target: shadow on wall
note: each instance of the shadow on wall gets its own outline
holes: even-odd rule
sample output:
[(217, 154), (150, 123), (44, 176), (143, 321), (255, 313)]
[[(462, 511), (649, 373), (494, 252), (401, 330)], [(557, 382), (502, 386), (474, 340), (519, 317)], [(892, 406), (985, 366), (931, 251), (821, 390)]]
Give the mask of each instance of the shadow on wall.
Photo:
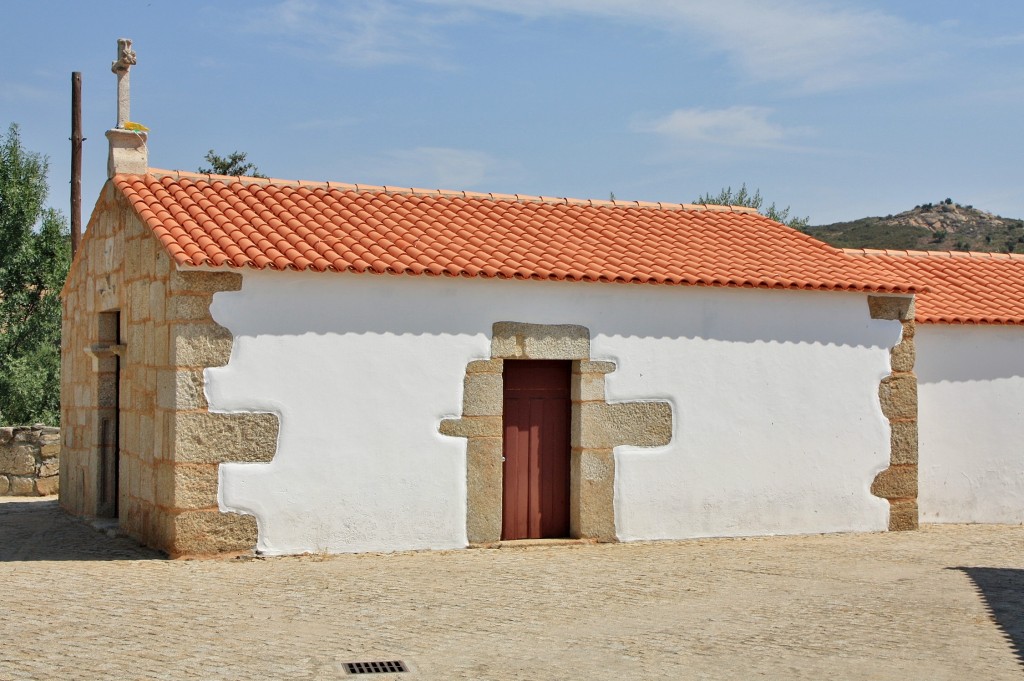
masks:
[(143, 560), (164, 558), (160, 553), (143, 547), (132, 540), (124, 537), (110, 537), (69, 516), (62, 511), (54, 498), (36, 501), (13, 501), (0, 503), (0, 562), (27, 561), (62, 561)]
[(459, 279), (444, 277), (352, 276), (325, 277), (307, 273), (246, 273), (242, 291), (217, 293), (210, 308), (213, 318), (237, 338), (313, 334), (490, 335), (492, 322), (511, 320), (550, 325), (575, 324), (586, 326), (595, 337), (688, 338), (744, 343), (799, 343), (887, 348), (899, 340), (899, 323), (870, 320), (866, 294), (859, 293), (613, 284)]
[(951, 569), (958, 570), (966, 574), (973, 582), (980, 595), (984, 600), (990, 615), (1012, 647), (1019, 663), (1024, 667), (1024, 569), (976, 567), (956, 567)]

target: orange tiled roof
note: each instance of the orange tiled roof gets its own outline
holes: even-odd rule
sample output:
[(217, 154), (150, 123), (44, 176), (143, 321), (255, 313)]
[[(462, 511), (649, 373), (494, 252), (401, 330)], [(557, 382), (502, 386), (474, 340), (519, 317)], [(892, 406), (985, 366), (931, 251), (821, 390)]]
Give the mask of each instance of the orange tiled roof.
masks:
[(845, 249), (846, 254), (858, 256), (865, 261), (881, 264), (899, 278), (913, 282), (918, 288), (915, 306), (916, 321), (920, 323), (997, 324), (1024, 324), (1024, 255), (972, 252), (946, 252)]
[(864, 258), (856, 258), (741, 207), (593, 201), (243, 178), (151, 170), (146, 176), (118, 175), (112, 180), (179, 266), (306, 270), (536, 279), (912, 293), (914, 287), (892, 275), (886, 267)]

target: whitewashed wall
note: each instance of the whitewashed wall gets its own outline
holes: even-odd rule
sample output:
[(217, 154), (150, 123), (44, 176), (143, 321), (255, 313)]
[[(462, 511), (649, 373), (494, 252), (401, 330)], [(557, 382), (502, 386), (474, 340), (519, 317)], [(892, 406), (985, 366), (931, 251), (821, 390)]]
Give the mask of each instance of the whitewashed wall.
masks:
[(916, 335), (917, 358), (916, 367), (919, 383), (919, 507), (921, 522), (1024, 523), (1024, 328), (1012, 326), (919, 324)]
[(608, 401), (663, 399), (674, 406), (674, 434), (670, 446), (653, 449), (618, 447), (615, 497), (618, 535), (623, 540), (885, 529), (888, 503), (868, 493), (874, 475), (888, 465), (888, 426), (877, 401), (878, 382), (888, 373), (888, 348), (899, 340), (899, 322), (870, 320), (864, 295), (664, 286), (264, 272), (246, 272), (241, 292), (217, 293), (210, 311), (236, 336), (230, 364), (205, 372), (211, 409), (223, 411), (274, 411), (282, 416), (278, 453), (270, 464), (224, 464), (221, 469), (221, 508), (256, 514), (260, 529), (259, 550), (270, 553), (459, 547), (466, 545), (465, 439), (439, 435), (439, 420), (459, 415), (465, 364), (489, 357), (491, 325), (497, 321), (585, 325), (592, 333), (592, 359), (616, 361), (619, 369), (607, 377)]

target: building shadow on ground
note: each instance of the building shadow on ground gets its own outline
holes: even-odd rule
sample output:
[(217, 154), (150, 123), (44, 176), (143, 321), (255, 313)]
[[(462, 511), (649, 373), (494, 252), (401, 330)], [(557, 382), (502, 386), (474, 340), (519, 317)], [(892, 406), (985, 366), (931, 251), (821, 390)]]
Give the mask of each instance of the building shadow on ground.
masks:
[(1024, 667), (1024, 569), (977, 567), (956, 567), (948, 569), (958, 570), (966, 574), (972, 581), (986, 605), (990, 615), (1012, 647), (1019, 663)]
[(29, 561), (151, 560), (164, 558), (163, 554), (142, 546), (129, 538), (98, 530), (88, 524), (65, 513), (54, 498), (44, 498), (37, 500), (3, 501), (0, 505), (0, 562)]

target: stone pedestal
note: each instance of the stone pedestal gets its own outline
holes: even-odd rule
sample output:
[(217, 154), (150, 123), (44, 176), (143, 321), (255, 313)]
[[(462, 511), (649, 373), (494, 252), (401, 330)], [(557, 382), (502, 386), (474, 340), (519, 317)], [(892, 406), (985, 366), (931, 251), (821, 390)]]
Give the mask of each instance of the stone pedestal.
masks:
[(148, 169), (148, 162), (147, 133), (116, 128), (107, 130), (105, 134), (109, 141), (108, 170), (108, 177), (112, 177), (117, 174), (145, 174)]

